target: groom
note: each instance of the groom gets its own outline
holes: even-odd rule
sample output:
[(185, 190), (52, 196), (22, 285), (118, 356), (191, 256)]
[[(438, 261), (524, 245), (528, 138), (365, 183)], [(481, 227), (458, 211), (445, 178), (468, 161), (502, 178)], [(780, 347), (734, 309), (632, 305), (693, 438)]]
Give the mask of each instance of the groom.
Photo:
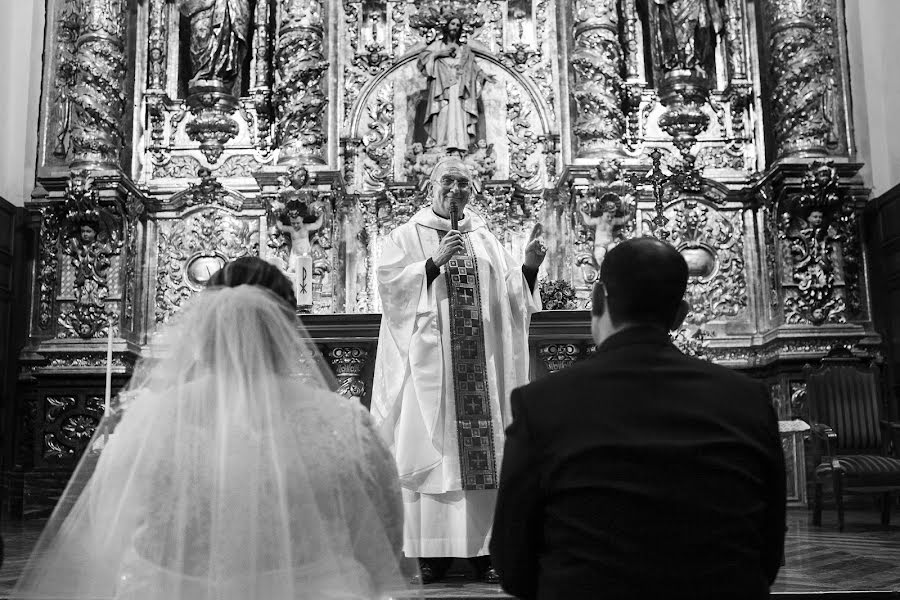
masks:
[(713, 599), (723, 598), (766, 599), (782, 562), (785, 525), (785, 470), (777, 419), (765, 385), (733, 370), (682, 354), (670, 341), (668, 331), (678, 327), (689, 310), (683, 299), (688, 276), (687, 263), (673, 246), (652, 238), (637, 238), (620, 243), (606, 255), (592, 297), (592, 333), (598, 349), (591, 359), (513, 391), (511, 402), (514, 417), (507, 438), (491, 551), (505, 590), (516, 597), (567, 600), (654, 598)]
[[(508, 399), (512, 389), (529, 381), (528, 331), (531, 314), (540, 309), (540, 295), (535, 289), (536, 275), (545, 254), (537, 226), (526, 248), (524, 265), (511, 257), (480, 216), (466, 207), (474, 187), (469, 167), (461, 159), (448, 155), (435, 166), (430, 178), (431, 203), (386, 237), (377, 276), (383, 310), (375, 369), (371, 410), (379, 430), (395, 457), (402, 486), (405, 516), (403, 554), (420, 558), (422, 584), (442, 579), (453, 557), (474, 559), (476, 571), (486, 582), (498, 581), (487, 556), (506, 426), (510, 423)], [(458, 229), (451, 227), (451, 203), (458, 207)]]

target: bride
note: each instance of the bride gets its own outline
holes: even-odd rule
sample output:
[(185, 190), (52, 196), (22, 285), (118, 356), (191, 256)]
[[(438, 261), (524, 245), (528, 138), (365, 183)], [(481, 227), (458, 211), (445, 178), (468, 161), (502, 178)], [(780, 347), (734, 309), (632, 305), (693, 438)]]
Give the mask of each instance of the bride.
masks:
[[(11, 598), (90, 598), (199, 600), (383, 598), (402, 591), (409, 576), (401, 573), (402, 507), (393, 459), (380, 441), (364, 408), (334, 393), (333, 378), (295, 317), (288, 301), (257, 285), (238, 285), (234, 277), (218, 276), (221, 287), (205, 290), (163, 331), (161, 347), (142, 359), (124, 396), (121, 421), (105, 418), (74, 475)], [(245, 260), (235, 272), (256, 279), (270, 264)]]

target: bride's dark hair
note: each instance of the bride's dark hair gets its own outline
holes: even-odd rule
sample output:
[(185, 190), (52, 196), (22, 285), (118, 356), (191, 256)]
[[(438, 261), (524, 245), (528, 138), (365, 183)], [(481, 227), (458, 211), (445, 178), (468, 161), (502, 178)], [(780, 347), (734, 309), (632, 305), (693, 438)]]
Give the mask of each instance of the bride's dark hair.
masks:
[(239, 258), (226, 264), (208, 280), (208, 287), (236, 287), (242, 285), (252, 285), (266, 288), (288, 304), (292, 312), (296, 309), (297, 302), (291, 282), (278, 268), (266, 261), (256, 257), (247, 256)]

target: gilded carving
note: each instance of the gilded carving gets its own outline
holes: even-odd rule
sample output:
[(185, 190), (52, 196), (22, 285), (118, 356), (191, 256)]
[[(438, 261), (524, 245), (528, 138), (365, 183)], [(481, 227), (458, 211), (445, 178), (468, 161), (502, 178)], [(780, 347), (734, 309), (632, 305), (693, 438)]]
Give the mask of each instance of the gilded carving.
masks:
[(624, 130), (622, 63), (622, 50), (618, 38), (619, 19), (615, 0), (575, 0), (573, 9), (575, 22), (574, 31), (574, 50), (571, 63), (574, 80), (573, 96), (577, 110), (572, 130), (577, 139), (577, 157), (596, 157), (619, 153)]
[(138, 223), (144, 211), (144, 204), (140, 199), (130, 194), (125, 204), (126, 222), (125, 238), (128, 242), (125, 251), (125, 274), (123, 308), (124, 325), (128, 330), (134, 327), (134, 313), (135, 295), (139, 288), (137, 280), (137, 235)]
[(534, 187), (534, 180), (539, 173), (539, 166), (529, 159), (537, 152), (537, 137), (531, 129), (530, 125), (532, 110), (530, 103), (523, 101), (518, 85), (507, 84), (507, 137), (510, 149), (509, 169), (510, 179), (524, 187)]
[(155, 298), (155, 318), (158, 323), (166, 322), (172, 314), (177, 311), (185, 300), (201, 289), (205, 283), (203, 271), (196, 273), (187, 268), (199, 257), (214, 259), (220, 264), (244, 256), (259, 256), (258, 220), (237, 217), (229, 211), (216, 208), (202, 208), (178, 219), (159, 221), (157, 252), (158, 257)]
[(551, 373), (564, 369), (575, 363), (581, 356), (583, 351), (579, 346), (573, 343), (559, 342), (557, 343), (541, 344), (538, 349), (538, 356), (544, 363), (548, 371)]
[(717, 210), (696, 201), (686, 200), (677, 207), (672, 221), (670, 241), (686, 259), (689, 270), (689, 279), (685, 297), (691, 308), (686, 322), (692, 325), (701, 325), (717, 319), (736, 317), (747, 307), (747, 285), (743, 255), (743, 221), (739, 211), (726, 212)]
[(127, 0), (85, 0), (82, 7), (84, 19), (76, 45), (74, 86), (70, 97), (73, 104), (72, 153), (72, 164), (77, 166), (117, 167), (124, 136), (122, 129), (125, 99), (124, 90), (126, 70), (125, 51), (125, 32), (127, 8)]
[[(763, 3), (766, 24), (769, 30), (769, 74), (773, 96), (771, 104), (778, 157), (826, 155), (837, 143), (834, 127), (836, 108), (836, 66), (825, 40), (824, 32), (833, 18), (830, 13), (833, 9), (831, 2), (822, 3), (805, 0), (769, 0)], [(826, 3), (824, 10), (816, 10)]]
[(62, 248), (64, 253), (69, 256), (74, 273), (74, 305), (72, 310), (61, 313), (59, 320), (64, 329), (60, 334), (73, 333), (86, 339), (105, 333), (110, 318), (116, 316), (107, 310), (106, 302), (110, 289), (110, 277), (118, 274), (110, 269), (112, 256), (118, 253), (123, 243), (123, 215), (118, 209), (114, 212), (100, 204), (98, 192), (94, 186), (94, 180), (86, 171), (72, 173), (67, 185), (64, 205), (66, 230), (62, 232)]
[(365, 157), (363, 161), (363, 181), (365, 189), (372, 190), (382, 188), (387, 180), (393, 177), (392, 169), (394, 152), (393, 135), (394, 110), (393, 97), (393, 84), (384, 84), (367, 107), (369, 121), (367, 127), (368, 131), (363, 135), (362, 141)]
[(40, 253), (38, 272), (38, 292), (39, 296), (38, 309), (38, 323), (40, 328), (45, 330), (52, 326), (58, 280), (58, 253), (60, 245), (60, 234), (62, 215), (58, 206), (49, 206), (41, 208)]
[(325, 162), (325, 110), (328, 100), (325, 93), (323, 77), (329, 66), (325, 56), (322, 14), (322, 0), (290, 0), (281, 5), (281, 20), (275, 54), (276, 80), (275, 100), (277, 120), (277, 138), (280, 150), (280, 163), (286, 163), (303, 159), (310, 162)]
[(167, 0), (150, 0), (149, 5), (148, 50), (148, 65), (147, 86), (148, 90), (156, 90), (161, 91), (165, 90), (167, 79), (166, 66), (168, 35), (168, 31), (166, 19), (167, 15)]
[(785, 289), (785, 317), (788, 323), (808, 323), (819, 325), (827, 322), (840, 323), (846, 322), (848, 315), (857, 316), (861, 309), (861, 301), (859, 293), (860, 246), (857, 218), (851, 199), (845, 198), (834, 163), (813, 162), (803, 177), (801, 193), (784, 203), (781, 210), (779, 228)]
[(41, 424), (43, 442), (41, 454), (42, 458), (54, 461), (75, 459), (84, 451), (103, 415), (104, 410), (102, 397), (97, 395), (74, 396), (45, 395), (44, 400), (44, 418)]
[(81, 17), (77, 0), (67, 0), (60, 4), (57, 20), (55, 45), (56, 51), (56, 71), (53, 85), (52, 118), (47, 120), (53, 134), (52, 156), (62, 160), (69, 158), (71, 149), (71, 134), (73, 126), (73, 92), (78, 71), (75, 57), (77, 41), (81, 24)]
[(732, 84), (737, 80), (746, 80), (748, 76), (746, 64), (746, 53), (744, 43), (744, 0), (725, 0), (724, 13), (725, 22), (724, 27), (729, 69), (729, 80)]
[(361, 376), (368, 360), (368, 351), (361, 346), (342, 346), (330, 348), (327, 352), (329, 362), (339, 382), (338, 392), (348, 398), (359, 401), (363, 398), (367, 389)]

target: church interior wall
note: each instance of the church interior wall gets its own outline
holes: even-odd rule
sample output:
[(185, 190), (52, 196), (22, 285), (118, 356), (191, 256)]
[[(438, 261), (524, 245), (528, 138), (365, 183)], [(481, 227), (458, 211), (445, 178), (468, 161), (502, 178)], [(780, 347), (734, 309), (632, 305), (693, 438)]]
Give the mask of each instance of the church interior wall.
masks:
[(16, 206), (22, 206), (34, 190), (35, 158), (37, 138), (38, 104), (43, 51), (44, 1), (28, 1), (4, 2), (2, 17), (0, 21), (0, 72), (3, 78), (3, 85), (0, 93), (0, 196)]
[(871, 187), (873, 197), (879, 197), (900, 182), (900, 114), (895, 107), (900, 106), (900, 79), (895, 58), (900, 55), (900, 38), (897, 34), (897, 28), (900, 23), (900, 3), (893, 0), (847, 0), (847, 24), (851, 85), (853, 92), (853, 108), (858, 160), (864, 165), (860, 173), (867, 185)]

